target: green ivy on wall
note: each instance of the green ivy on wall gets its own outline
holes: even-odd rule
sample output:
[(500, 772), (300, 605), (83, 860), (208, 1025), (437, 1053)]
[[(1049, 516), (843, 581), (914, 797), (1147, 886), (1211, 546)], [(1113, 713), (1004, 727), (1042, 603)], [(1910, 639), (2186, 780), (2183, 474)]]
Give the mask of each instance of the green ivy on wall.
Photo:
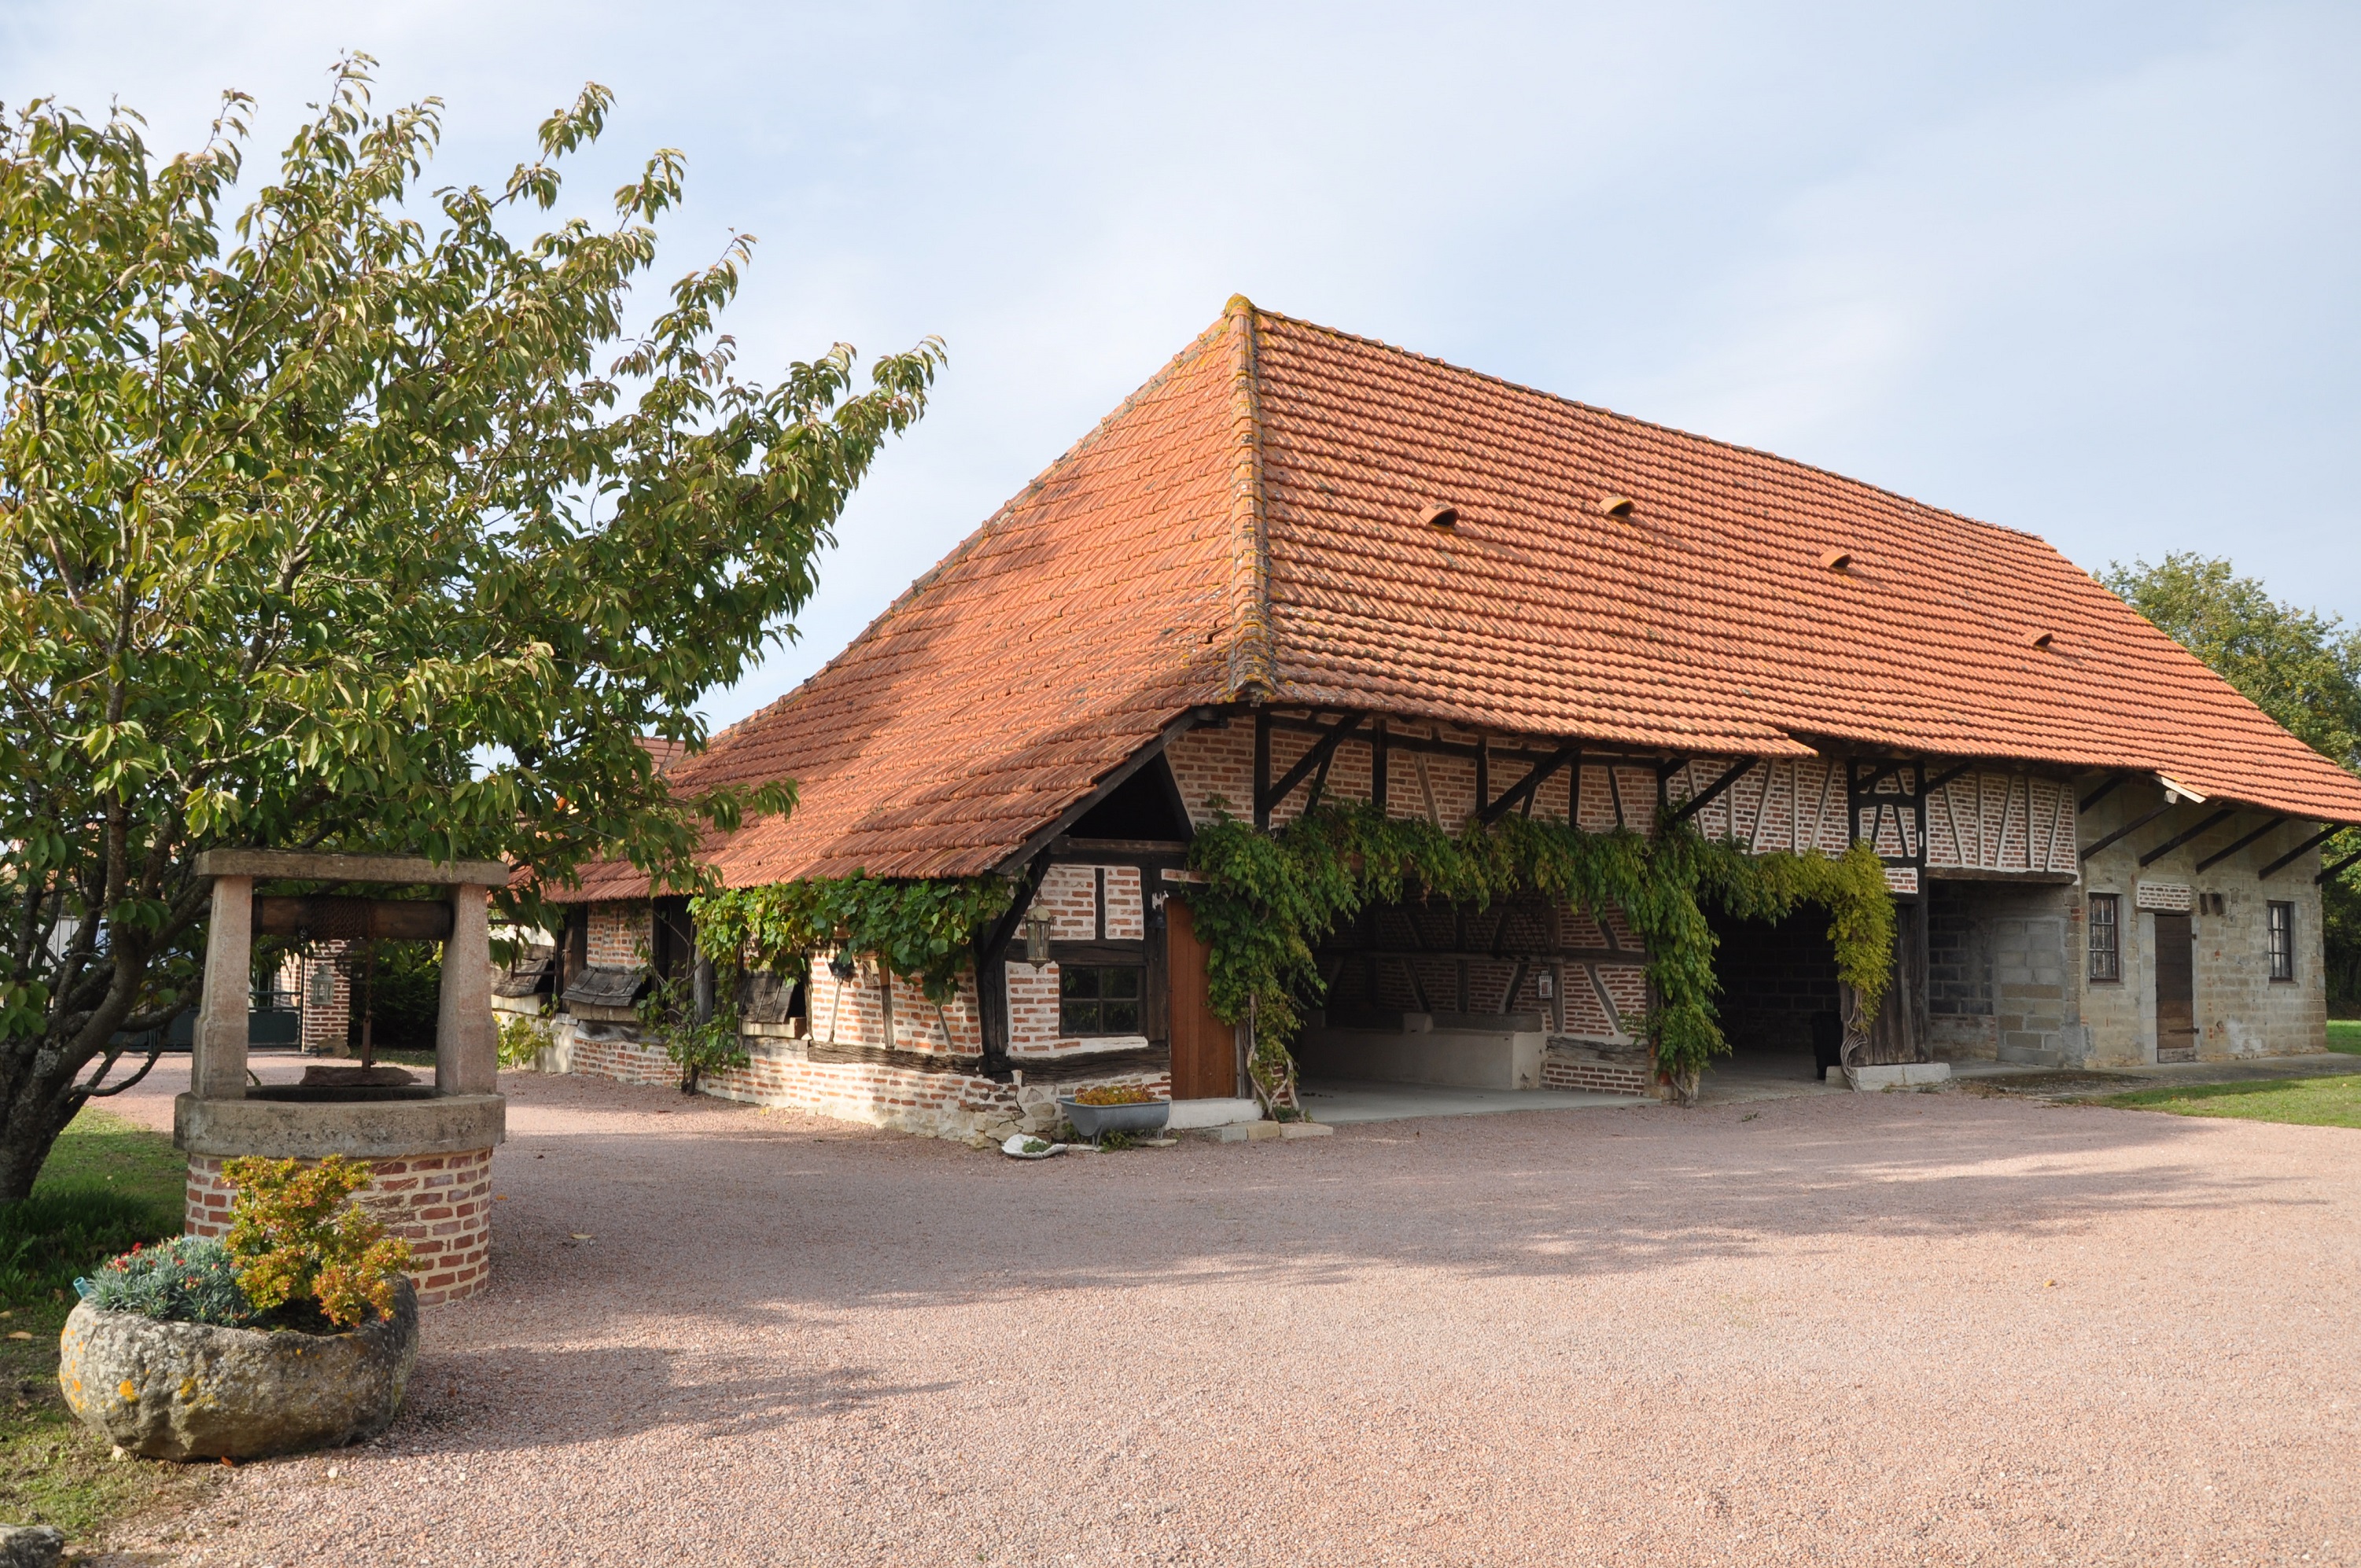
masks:
[(815, 953), (835, 950), (871, 954), (895, 975), (920, 984), (928, 999), (939, 1004), (953, 996), (959, 977), (971, 966), (975, 937), (1007, 910), (1016, 890), (1008, 881), (992, 877), (932, 881), (889, 881), (857, 872), (845, 877), (724, 890), (693, 898), (691, 910), (700, 950), (726, 968), (770, 969), (802, 976)]
[(1480, 906), (1521, 892), (1563, 898), (1592, 913), (1619, 908), (1645, 943), (1654, 1003), (1644, 1026), (1659, 1070), (1686, 1102), (1709, 1058), (1729, 1049), (1714, 1007), (1716, 940), (1703, 911), (1707, 902), (1744, 919), (1778, 920), (1806, 902), (1828, 909), (1839, 977), (1857, 992), (1866, 1024), (1888, 983), (1895, 924), (1880, 858), (1861, 843), (1837, 858), (1817, 852), (1750, 855), (1734, 844), (1710, 842), (1686, 828), (1654, 839), (1622, 831), (1587, 834), (1562, 822), (1511, 816), (1453, 837), (1427, 821), (1389, 817), (1367, 805), (1323, 806), (1270, 834), (1224, 814), (1195, 838), (1189, 860), (1208, 880), (1187, 895), (1198, 932), (1208, 943), (1210, 1004), (1224, 1022), (1254, 1021), (1253, 1074), (1259, 1091), (1275, 1105), (1294, 1102), (1293, 1065), (1286, 1047), (1301, 1025), (1300, 1004), (1322, 993), (1313, 947), (1366, 905), (1420, 896)]

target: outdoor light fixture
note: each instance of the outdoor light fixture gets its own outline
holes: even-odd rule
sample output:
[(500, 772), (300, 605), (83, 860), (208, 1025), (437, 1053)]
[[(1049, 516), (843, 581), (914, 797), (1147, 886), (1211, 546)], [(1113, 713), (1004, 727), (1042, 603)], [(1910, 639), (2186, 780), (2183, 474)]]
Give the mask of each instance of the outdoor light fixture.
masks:
[(830, 958), (829, 966), (831, 972), (840, 982), (851, 982), (857, 972), (857, 959), (849, 949), (840, 949)]
[(334, 970), (328, 964), (322, 964), (313, 968), (309, 977), (308, 993), (304, 1003), (313, 1008), (325, 1009), (333, 1005), (334, 996)]
[(1045, 914), (1037, 912), (1027, 916), (1024, 922), (1026, 961), (1038, 970), (1050, 962), (1050, 921)]

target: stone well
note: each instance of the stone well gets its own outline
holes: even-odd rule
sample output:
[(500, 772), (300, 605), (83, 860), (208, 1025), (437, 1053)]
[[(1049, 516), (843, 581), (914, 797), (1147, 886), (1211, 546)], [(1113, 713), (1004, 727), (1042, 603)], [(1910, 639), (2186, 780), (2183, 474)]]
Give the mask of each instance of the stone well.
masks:
[[(421, 1305), (460, 1299), (481, 1289), (489, 1279), (490, 1153), (505, 1135), (505, 1100), (497, 1091), (497, 1041), (491, 1005), (487, 906), (490, 889), (507, 883), (509, 870), (498, 862), (440, 863), (412, 858), (222, 850), (199, 856), (196, 870), (212, 880), (212, 912), (204, 985), (192, 1047), (192, 1089), (175, 1102), (175, 1143), (190, 1156), (185, 1228), (192, 1234), (218, 1234), (228, 1225), (229, 1190), (219, 1175), (223, 1162), (242, 1156), (316, 1159), (341, 1154), (371, 1166), (375, 1179), (358, 1200), (412, 1245), (412, 1277)], [(248, 1085), (247, 1016), (257, 878), (444, 886), (449, 896), (433, 1085), (322, 1088)]]

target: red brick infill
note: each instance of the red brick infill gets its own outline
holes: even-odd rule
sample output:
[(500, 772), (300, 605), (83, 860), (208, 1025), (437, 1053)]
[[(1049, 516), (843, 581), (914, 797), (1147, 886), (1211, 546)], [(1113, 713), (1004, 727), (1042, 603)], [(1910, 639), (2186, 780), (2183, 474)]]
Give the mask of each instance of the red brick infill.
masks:
[[(409, 1241), (413, 1261), (409, 1272), (423, 1306), (474, 1295), (488, 1284), (490, 1210), (489, 1170), (492, 1150), (489, 1149), (367, 1159), (375, 1179), (358, 1198), (392, 1233)], [(192, 1235), (218, 1236), (229, 1228), (232, 1188), (222, 1179), (222, 1159), (199, 1156), (189, 1159), (184, 1230)]]

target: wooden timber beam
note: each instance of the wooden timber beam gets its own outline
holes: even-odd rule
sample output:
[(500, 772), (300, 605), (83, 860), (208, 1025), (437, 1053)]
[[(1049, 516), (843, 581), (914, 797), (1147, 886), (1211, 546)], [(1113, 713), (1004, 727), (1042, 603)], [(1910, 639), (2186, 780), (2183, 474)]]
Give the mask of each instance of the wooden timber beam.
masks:
[(1523, 779), (1502, 793), (1499, 799), (1484, 806), (1479, 813), (1479, 820), (1488, 826), (1522, 804), (1528, 808), (1543, 784), (1561, 768), (1572, 762), (1578, 776), (1583, 748), (1578, 742), (1563, 746), (1543, 762), (1534, 766)]
[[(1480, 751), (1477, 743), (1443, 740), (1389, 730), (1386, 743), (1391, 750), (1474, 760)], [(1666, 764), (1675, 772), (1684, 759), (1669, 760), (1662, 750), (1629, 750), (1618, 747), (1586, 746), (1585, 765), (1611, 763), (1654, 767)], [(1311, 720), (1267, 714), (1265, 710), (1268, 729), (1325, 737), (1333, 726)], [(1548, 761), (1551, 751), (1508, 748), (1487, 741), (1486, 748), (1493, 760), (1536, 764)], [(1367, 743), (1372, 738), (1365, 735), (1357, 738)]]
[(2286, 816), (2272, 816), (2260, 827), (2241, 837), (2224, 848), (2196, 862), (2194, 870), (2200, 873), (2263, 838), (2290, 820)]
[(2131, 777), (2128, 772), (2117, 772), (2111, 774), (2102, 785), (2091, 794), (2081, 798), (2078, 805), (2078, 814), (2089, 810)]
[(2257, 872), (2257, 880), (2267, 879), (2307, 852), (2323, 843), (2343, 830), (2345, 824), (2329, 824), (2288, 852)]
[(1758, 765), (1761, 759), (1748, 758), (1732, 766), (1710, 784), (1673, 811), (1661, 825), (1663, 829), (1669, 829), (1688, 819), (1716, 799)]
[(2180, 846), (2197, 838), (2236, 815), (2235, 808), (2218, 810), (2195, 826), (2171, 838), (2139, 858), (2138, 864), (2143, 869)]
[(2361, 850), (2357, 850), (2327, 866), (2314, 878), (2315, 885), (2324, 885), (2331, 880), (2356, 863), (2361, 863)]
[(2085, 861), (2174, 809), (2173, 802), (2159, 806), (2081, 850), (2079, 860)]
[(1258, 779), (1256, 814), (1259, 824), (1267, 827), (1269, 813), (1290, 795), (1296, 786), (1317, 769), (1323, 772), (1341, 741), (1356, 732), (1367, 720), (1367, 715), (1354, 714), (1322, 731), (1322, 737), (1279, 780), (1262, 789)]

